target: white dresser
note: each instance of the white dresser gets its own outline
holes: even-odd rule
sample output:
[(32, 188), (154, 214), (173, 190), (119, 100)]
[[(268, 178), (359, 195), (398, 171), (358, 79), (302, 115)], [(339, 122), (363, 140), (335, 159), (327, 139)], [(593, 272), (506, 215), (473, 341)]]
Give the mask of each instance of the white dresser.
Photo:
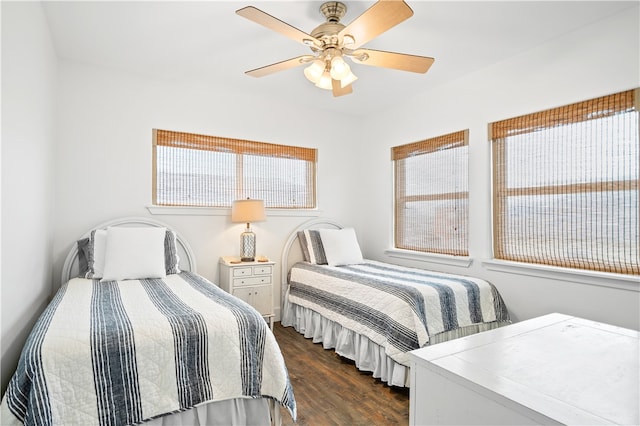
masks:
[(490, 331), (411, 351), (410, 425), (440, 424), (510, 424), (570, 424), (577, 425), (600, 424), (640, 424), (640, 332), (560, 314), (550, 314)]

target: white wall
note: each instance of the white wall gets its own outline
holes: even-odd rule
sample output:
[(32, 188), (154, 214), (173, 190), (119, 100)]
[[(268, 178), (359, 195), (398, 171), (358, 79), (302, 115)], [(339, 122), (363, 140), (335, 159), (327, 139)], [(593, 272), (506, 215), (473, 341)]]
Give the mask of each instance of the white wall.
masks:
[[(151, 80), (145, 77), (61, 60), (59, 67), (60, 76), (56, 144), (56, 217), (53, 254), (56, 284), (65, 257), (71, 246), (86, 231), (105, 221), (124, 216), (151, 216), (146, 207), (151, 205), (152, 175), (152, 129), (156, 128), (291, 145), (319, 148), (318, 177), (318, 203), (323, 215), (341, 218), (348, 206), (351, 187), (336, 170), (346, 169), (349, 145), (343, 142), (353, 140), (346, 120), (321, 111), (306, 111), (295, 105), (280, 105), (272, 100), (259, 99), (231, 92), (226, 88), (163, 80)], [(245, 225), (230, 223), (228, 210), (223, 210), (217, 215), (165, 215), (153, 217), (175, 227), (189, 242), (196, 253), (198, 272), (214, 282), (218, 282), (218, 259), (224, 255), (239, 255), (239, 236)], [(251, 224), (257, 238), (257, 253), (279, 261), (284, 242), (293, 228), (312, 217), (276, 216), (270, 214), (265, 222)], [(331, 120), (345, 130), (333, 136), (316, 130), (318, 123)], [(276, 266), (275, 306), (280, 306), (280, 267)]]
[[(630, 291), (567, 281), (491, 271), (482, 265), (482, 261), (491, 259), (491, 195), (490, 144), (487, 139), (487, 123), (633, 88), (639, 86), (640, 43), (638, 8), (634, 13), (626, 11), (559, 38), (498, 64), (481, 70), (421, 96), (406, 101), (403, 106), (370, 118), (364, 127), (371, 130), (366, 144), (378, 146), (378, 150), (368, 150), (367, 166), (356, 171), (355, 180), (361, 175), (362, 205), (358, 231), (368, 257), (490, 279), (502, 293), (514, 319), (523, 320), (551, 312), (560, 312), (640, 330), (640, 294), (637, 282), (624, 284), (636, 290)], [(390, 258), (382, 253), (392, 247), (392, 165), (390, 159), (390, 147), (468, 128), (470, 132), (469, 151), (470, 253), (473, 263), (469, 268)], [(375, 175), (367, 170), (379, 170)]]
[(56, 59), (43, 11), (39, 3), (12, 3), (2, 2), (2, 216), (1, 221), (2, 239), (0, 291), (1, 295), (1, 388), (2, 394), (16, 366), (20, 351), (30, 329), (48, 301), (51, 291), (53, 224), (53, 196), (54, 105), (56, 86)]

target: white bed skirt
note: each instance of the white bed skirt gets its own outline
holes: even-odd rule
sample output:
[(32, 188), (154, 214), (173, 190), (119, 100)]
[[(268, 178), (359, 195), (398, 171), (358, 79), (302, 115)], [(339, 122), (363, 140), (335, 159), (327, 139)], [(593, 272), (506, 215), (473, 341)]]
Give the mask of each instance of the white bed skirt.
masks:
[[(354, 361), (357, 368), (362, 371), (372, 372), (373, 376), (390, 385), (404, 387), (410, 387), (410, 367), (396, 362), (386, 354), (384, 348), (366, 337), (350, 330), (310, 309), (289, 302), (287, 291), (281, 322), (282, 326), (293, 326), (296, 331), (303, 334), (305, 338), (312, 338), (314, 343), (322, 343), (324, 349), (334, 349), (337, 354)], [(509, 323), (492, 322), (469, 326), (431, 336), (429, 344), (435, 344), (461, 337), (497, 328)]]
[(334, 349), (337, 354), (354, 361), (357, 368), (362, 371), (372, 372), (374, 378), (377, 378), (388, 384), (403, 387), (409, 387), (410, 368), (398, 363), (385, 354), (384, 348), (364, 336), (358, 334), (322, 316), (313, 310), (285, 301), (284, 312), (280, 323), (284, 326), (293, 326), (296, 331), (303, 334), (305, 338), (311, 338), (314, 343), (322, 343), (324, 349)]
[(257, 425), (281, 424), (281, 419), (279, 410), (280, 406), (270, 399), (264, 398), (255, 399), (249, 398), (239, 398), (235, 399), (207, 403), (188, 410), (157, 418), (144, 423), (145, 426), (199, 426)]

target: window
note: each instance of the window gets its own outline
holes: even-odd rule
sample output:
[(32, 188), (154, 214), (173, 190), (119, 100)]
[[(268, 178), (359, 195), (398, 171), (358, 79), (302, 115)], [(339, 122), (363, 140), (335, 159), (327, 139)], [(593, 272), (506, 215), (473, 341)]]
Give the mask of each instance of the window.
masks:
[(395, 176), (395, 247), (410, 250), (464, 256), (468, 255), (468, 130), (458, 132), (392, 148)]
[(263, 199), (266, 207), (298, 209), (315, 208), (315, 172), (317, 151), (313, 149), (186, 133), (153, 129), (153, 202), (157, 205), (230, 207), (233, 200), (242, 198)]
[(638, 90), (637, 89), (490, 124), (490, 138), (492, 142), (494, 174), (494, 254), (497, 259), (627, 274), (640, 274), (639, 247), (639, 201), (638, 194), (639, 166)]

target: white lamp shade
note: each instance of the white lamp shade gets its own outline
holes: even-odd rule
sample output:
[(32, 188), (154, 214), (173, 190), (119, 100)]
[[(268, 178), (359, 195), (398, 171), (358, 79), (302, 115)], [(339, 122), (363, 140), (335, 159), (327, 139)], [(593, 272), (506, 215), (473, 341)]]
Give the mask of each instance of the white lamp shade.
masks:
[(245, 199), (241, 200), (235, 200), (232, 205), (231, 218), (232, 222), (242, 222), (246, 223), (262, 221), (266, 219), (265, 209), (263, 200), (253, 199)]
[(311, 65), (310, 65), (304, 69), (304, 74), (307, 79), (313, 83), (316, 84), (319, 80), (323, 73), (325, 69), (325, 65), (323, 61), (319, 60), (314, 60)]
[(331, 68), (330, 73), (332, 78), (336, 80), (340, 80), (344, 78), (350, 74), (351, 70), (348, 64), (344, 60), (341, 56), (337, 56), (332, 59), (331, 64)]
[(342, 89), (343, 88), (349, 85), (355, 81), (356, 79), (357, 81), (357, 75), (356, 77), (354, 73), (349, 70), (349, 74), (347, 76), (340, 80), (341, 84)]
[(333, 89), (332, 88), (332, 80), (329, 72), (325, 71), (322, 75), (318, 82), (317, 81), (316, 86), (322, 89), (329, 90)]

